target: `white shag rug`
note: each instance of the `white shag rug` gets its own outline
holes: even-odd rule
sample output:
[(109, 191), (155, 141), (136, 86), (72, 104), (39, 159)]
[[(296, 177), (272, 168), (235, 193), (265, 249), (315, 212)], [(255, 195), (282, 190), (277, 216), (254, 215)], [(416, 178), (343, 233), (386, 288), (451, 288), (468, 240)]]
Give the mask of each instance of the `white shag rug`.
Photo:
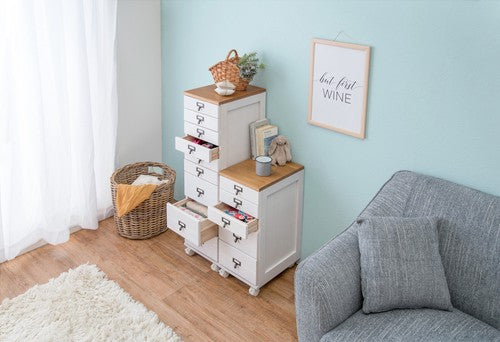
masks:
[(106, 275), (94, 265), (85, 264), (65, 272), (43, 285), (36, 285), (23, 294), (11, 299), (5, 299), (0, 306), (0, 341), (161, 341), (176, 342), (181, 340), (170, 327), (161, 322), (156, 314), (147, 310), (144, 305), (134, 300), (115, 282), (107, 279)]

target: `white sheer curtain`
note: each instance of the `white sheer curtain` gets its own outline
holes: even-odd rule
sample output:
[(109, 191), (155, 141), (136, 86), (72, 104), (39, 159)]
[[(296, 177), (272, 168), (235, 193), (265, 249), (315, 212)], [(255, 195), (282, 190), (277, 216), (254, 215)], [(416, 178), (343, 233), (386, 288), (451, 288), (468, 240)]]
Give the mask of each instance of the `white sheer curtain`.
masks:
[(115, 39), (116, 27), (116, 0), (0, 0), (0, 261), (13, 258), (21, 251), (41, 239), (53, 244), (64, 242), (69, 238), (69, 228), (74, 226), (97, 229), (99, 219), (109, 216), (111, 209), (111, 197), (108, 180), (114, 169), (117, 114)]

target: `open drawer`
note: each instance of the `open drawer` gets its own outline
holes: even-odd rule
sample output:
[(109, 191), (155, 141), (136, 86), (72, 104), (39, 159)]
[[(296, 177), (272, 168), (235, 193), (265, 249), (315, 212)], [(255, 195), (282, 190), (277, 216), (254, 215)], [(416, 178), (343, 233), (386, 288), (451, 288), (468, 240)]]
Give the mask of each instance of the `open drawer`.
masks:
[(196, 202), (188, 197), (174, 204), (167, 203), (167, 224), (168, 228), (185, 238), (186, 240), (195, 245), (198, 246), (218, 235), (218, 226), (212, 222), (202, 214), (195, 212), (187, 207), (188, 202)]
[(175, 148), (180, 151), (188, 155), (193, 157), (207, 162), (211, 162), (219, 158), (219, 147), (217, 146), (210, 148), (197, 144), (194, 142), (196, 138), (188, 135), (183, 137), (175, 137)]
[(257, 231), (258, 227), (258, 219), (254, 218), (248, 222), (245, 222), (225, 212), (231, 210), (238, 210), (224, 203), (220, 203), (212, 207), (208, 207), (208, 216), (209, 220), (215, 223), (223, 228), (228, 230), (245, 239), (247, 238), (250, 233)]

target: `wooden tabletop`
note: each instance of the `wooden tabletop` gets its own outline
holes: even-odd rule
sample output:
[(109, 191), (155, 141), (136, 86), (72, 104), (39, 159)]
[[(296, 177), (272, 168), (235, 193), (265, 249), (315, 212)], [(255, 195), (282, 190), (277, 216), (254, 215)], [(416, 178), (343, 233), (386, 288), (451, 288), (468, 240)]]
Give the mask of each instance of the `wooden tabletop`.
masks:
[(284, 166), (272, 166), (271, 175), (266, 177), (256, 175), (255, 170), (255, 161), (251, 159), (248, 159), (223, 170), (219, 173), (220, 175), (257, 191), (261, 191), (266, 188), (295, 173), (304, 169), (304, 166), (291, 162), (286, 163)]
[(220, 105), (254, 95), (262, 93), (266, 91), (264, 88), (249, 85), (245, 91), (236, 91), (232, 95), (226, 96), (221, 96), (215, 92), (216, 85), (210, 85), (202, 87), (185, 91), (184, 94), (191, 97), (211, 103), (218, 105)]

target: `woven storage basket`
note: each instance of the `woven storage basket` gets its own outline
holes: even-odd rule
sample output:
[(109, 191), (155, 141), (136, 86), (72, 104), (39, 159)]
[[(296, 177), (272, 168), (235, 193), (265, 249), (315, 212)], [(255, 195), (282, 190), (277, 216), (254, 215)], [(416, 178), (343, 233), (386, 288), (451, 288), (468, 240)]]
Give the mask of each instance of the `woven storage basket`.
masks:
[[(240, 59), (236, 50), (232, 48), (229, 52), (225, 60), (218, 63), (209, 68), (216, 84), (217, 83), (226, 80), (230, 82), (235, 85), (237, 91), (242, 91), (247, 89), (249, 82), (243, 78), (240, 77), (240, 70), (237, 64)], [(230, 56), (234, 52), (235, 56), (230, 58)]]
[[(147, 239), (157, 235), (163, 232), (167, 229), (166, 220), (166, 206), (167, 202), (173, 203), (174, 186), (176, 175), (175, 171), (166, 165), (161, 163), (151, 162), (142, 162), (127, 165), (115, 171), (111, 177), (111, 186), (113, 205), (115, 210), (114, 219), (119, 234), (124, 237), (131, 239)], [(168, 180), (167, 183), (159, 185), (147, 200), (143, 202), (133, 210), (121, 217), (117, 217), (116, 202), (116, 196), (118, 184), (132, 184), (139, 175), (150, 175), (158, 177), (161, 180)], [(161, 170), (162, 173), (150, 172), (150, 170)]]

